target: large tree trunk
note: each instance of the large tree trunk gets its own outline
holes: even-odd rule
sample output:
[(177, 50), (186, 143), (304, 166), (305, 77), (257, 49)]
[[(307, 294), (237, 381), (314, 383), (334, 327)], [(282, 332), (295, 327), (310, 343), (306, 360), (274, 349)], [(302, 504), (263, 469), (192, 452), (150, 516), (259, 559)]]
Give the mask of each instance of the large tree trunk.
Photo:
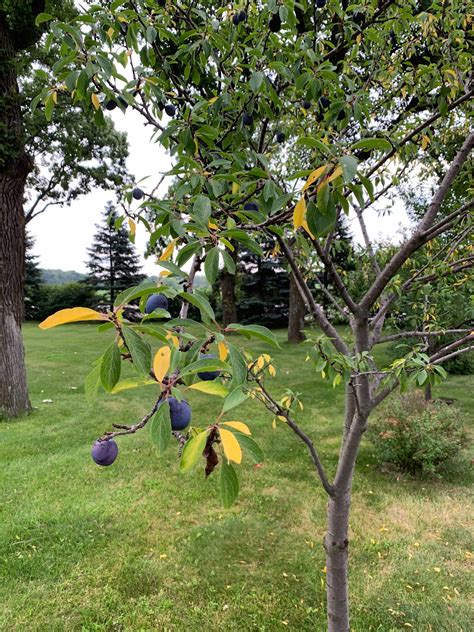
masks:
[[(236, 295), (235, 291), (236, 283), (236, 274), (231, 274), (225, 267), (221, 273), (221, 281), (220, 279), (222, 298), (222, 324), (224, 328), (229, 324), (237, 322), (237, 318)], [(237, 246), (235, 242), (233, 242), (234, 250), (231, 254), (234, 263), (237, 264)]]
[(288, 326), (288, 342), (298, 343), (305, 340), (305, 336), (303, 333), (304, 326), (305, 304), (299, 291), (297, 282), (292, 272), (289, 273), (290, 280), (289, 311)]
[(0, 415), (9, 416), (17, 416), (30, 410), (27, 387), (23, 345), (21, 336), (24, 302), (25, 239), (23, 200), (26, 178), (32, 167), (31, 160), (24, 150), (15, 61), (15, 49), (12, 36), (7, 28), (4, 14), (0, 13), (0, 101), (2, 132), (0, 159)]

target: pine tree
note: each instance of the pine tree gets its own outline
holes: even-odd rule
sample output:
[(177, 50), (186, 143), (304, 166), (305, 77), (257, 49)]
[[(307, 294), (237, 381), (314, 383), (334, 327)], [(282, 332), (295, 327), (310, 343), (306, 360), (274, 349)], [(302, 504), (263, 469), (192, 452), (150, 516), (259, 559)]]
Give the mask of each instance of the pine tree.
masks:
[(88, 249), (89, 258), (86, 264), (90, 272), (85, 282), (101, 291), (107, 303), (112, 307), (118, 293), (131, 286), (138, 284), (146, 278), (140, 271), (139, 259), (134, 246), (129, 239), (127, 231), (123, 228), (115, 229), (115, 225), (118, 215), (112, 204), (109, 201), (103, 214), (103, 221), (102, 225), (96, 225), (97, 231), (94, 237), (92, 247)]
[(26, 320), (31, 320), (37, 318), (37, 302), (40, 284), (42, 283), (42, 273), (37, 261), (38, 257), (31, 252), (34, 245), (34, 239), (27, 233), (25, 241), (25, 299), (24, 316)]

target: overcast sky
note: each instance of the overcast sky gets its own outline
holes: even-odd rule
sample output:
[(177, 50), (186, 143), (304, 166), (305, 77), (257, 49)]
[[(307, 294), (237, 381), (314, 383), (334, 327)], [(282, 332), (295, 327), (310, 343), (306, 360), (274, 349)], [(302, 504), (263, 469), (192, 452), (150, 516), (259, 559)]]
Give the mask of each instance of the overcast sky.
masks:
[[(115, 200), (115, 194), (98, 189), (96, 192), (83, 197), (72, 203), (70, 207), (59, 208), (53, 207), (33, 220), (28, 228), (36, 240), (34, 252), (39, 258), (40, 267), (86, 272), (85, 262), (87, 257), (86, 249), (90, 246), (95, 232), (95, 224), (99, 222), (101, 213), (107, 200)], [(136, 176), (137, 180), (150, 176), (141, 186), (145, 190), (150, 191), (162, 173), (168, 170), (171, 165), (170, 158), (160, 146), (150, 141), (151, 128), (144, 125), (141, 116), (129, 108), (124, 114), (117, 108), (111, 115), (118, 129), (127, 132), (130, 146), (128, 165), (130, 172)], [(386, 238), (395, 239), (401, 225), (407, 226), (408, 221), (402, 206), (397, 206), (391, 215), (379, 217), (375, 211), (366, 211), (366, 220), (371, 238)], [(143, 256), (146, 240), (146, 232), (143, 226), (139, 226), (137, 230), (136, 246), (142, 260), (145, 272), (150, 275), (157, 274), (159, 270), (152, 257), (145, 261)], [(360, 232), (356, 221), (351, 220), (351, 229), (355, 239), (360, 242)], [(167, 189), (165, 182), (158, 193), (163, 194)]]

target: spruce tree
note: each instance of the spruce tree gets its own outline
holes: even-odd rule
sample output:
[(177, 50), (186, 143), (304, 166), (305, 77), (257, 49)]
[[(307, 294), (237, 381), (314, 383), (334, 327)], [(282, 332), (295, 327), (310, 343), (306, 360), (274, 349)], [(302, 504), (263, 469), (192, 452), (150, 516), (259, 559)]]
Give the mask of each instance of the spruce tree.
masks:
[(25, 299), (24, 316), (26, 320), (32, 320), (36, 318), (38, 309), (37, 304), (40, 284), (42, 283), (42, 273), (37, 261), (38, 257), (31, 252), (34, 245), (34, 239), (27, 232), (25, 242)]
[(88, 250), (89, 258), (86, 264), (90, 273), (85, 281), (99, 291), (104, 297), (104, 301), (112, 307), (118, 293), (130, 286), (137, 285), (146, 278), (140, 271), (139, 259), (134, 246), (130, 241), (126, 230), (121, 227), (116, 230), (115, 225), (118, 215), (112, 204), (109, 201), (103, 214), (103, 221), (101, 225), (96, 225), (97, 230), (92, 245)]

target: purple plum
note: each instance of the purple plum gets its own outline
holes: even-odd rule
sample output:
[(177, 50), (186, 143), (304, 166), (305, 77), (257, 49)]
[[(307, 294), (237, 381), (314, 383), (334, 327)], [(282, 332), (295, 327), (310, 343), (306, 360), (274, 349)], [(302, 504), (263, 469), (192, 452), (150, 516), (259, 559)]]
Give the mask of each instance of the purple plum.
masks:
[[(181, 403), (174, 397), (170, 397), (163, 401), (169, 402), (171, 425), (173, 431), (179, 431), (185, 429), (189, 424), (191, 420), (191, 408), (186, 400), (181, 400)], [(159, 403), (161, 407), (163, 402)]]
[[(203, 381), (209, 381), (214, 380), (220, 376), (221, 372), (222, 371), (216, 370), (218, 371), (204, 371), (197, 374), (199, 378)], [(215, 354), (204, 354), (200, 356), (200, 359), (213, 359), (217, 357)]]
[(145, 311), (148, 315), (157, 309), (163, 309), (168, 310), (168, 302), (167, 298), (163, 295), (158, 293), (159, 294), (154, 294), (150, 295), (146, 303)]
[(113, 440), (97, 440), (94, 444), (91, 451), (92, 457), (95, 463), (101, 466), (107, 466), (111, 465), (115, 461), (118, 454), (118, 447), (117, 443)]

